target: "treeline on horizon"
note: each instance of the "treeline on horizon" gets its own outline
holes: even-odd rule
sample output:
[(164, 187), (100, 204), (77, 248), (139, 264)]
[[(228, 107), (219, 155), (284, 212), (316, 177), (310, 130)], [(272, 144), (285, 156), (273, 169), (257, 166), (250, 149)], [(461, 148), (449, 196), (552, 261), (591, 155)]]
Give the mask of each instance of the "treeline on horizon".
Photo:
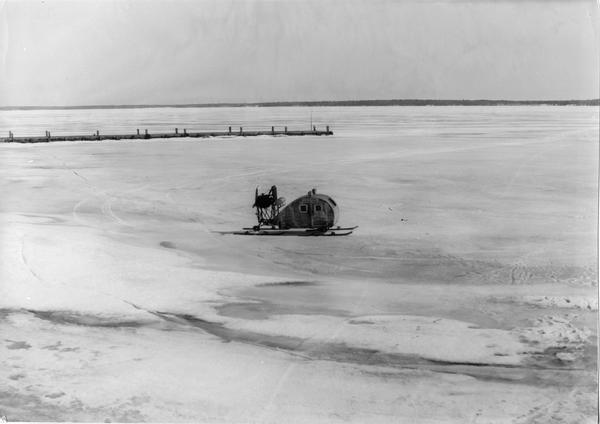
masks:
[(320, 107), (337, 106), (499, 106), (522, 105), (589, 106), (600, 106), (600, 99), (576, 100), (488, 100), (484, 99), (478, 100), (444, 100), (422, 99), (393, 99), (391, 100), (352, 100), (330, 101), (296, 101), (237, 103), (213, 103), (191, 104), (155, 104), (133, 105), (94, 105), (72, 106), (8, 106), (0, 107), (0, 110), (30, 110), (75, 109), (107, 109), (148, 108), (171, 107), (175, 108), (224, 107), (277, 107), (312, 106)]

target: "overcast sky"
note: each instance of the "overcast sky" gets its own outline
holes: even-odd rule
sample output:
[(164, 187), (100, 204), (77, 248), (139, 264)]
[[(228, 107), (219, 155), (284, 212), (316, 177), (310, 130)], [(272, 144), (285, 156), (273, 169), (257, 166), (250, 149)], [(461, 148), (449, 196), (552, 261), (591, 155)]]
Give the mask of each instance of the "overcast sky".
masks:
[(599, 20), (598, 5), (594, 0), (562, 1), (479, 1), (355, 0), (276, 1), (208, 0), (204, 1), (130, 0), (0, 0), (0, 105), (60, 105), (182, 103), (418, 98), (447, 99), (582, 99), (599, 97)]

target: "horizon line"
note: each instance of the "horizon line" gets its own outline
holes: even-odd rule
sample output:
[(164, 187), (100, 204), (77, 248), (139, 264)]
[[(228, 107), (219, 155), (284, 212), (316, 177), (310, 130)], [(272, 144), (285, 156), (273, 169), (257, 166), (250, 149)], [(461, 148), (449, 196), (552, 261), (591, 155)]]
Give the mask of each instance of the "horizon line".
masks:
[(290, 101), (242, 102), (185, 103), (177, 104), (162, 104), (158, 103), (142, 104), (111, 104), (89, 105), (50, 105), (44, 106), (38, 105), (0, 106), (0, 110), (57, 110), (80, 109), (122, 109), (145, 108), (192, 108), (229, 107), (283, 107), (306, 106), (420, 106), (471, 105), (475, 106), (480, 105), (588, 105), (592, 106), (600, 105), (600, 98), (593, 99), (558, 99), (538, 100), (482, 99), (375, 99), (353, 100), (324, 100)]

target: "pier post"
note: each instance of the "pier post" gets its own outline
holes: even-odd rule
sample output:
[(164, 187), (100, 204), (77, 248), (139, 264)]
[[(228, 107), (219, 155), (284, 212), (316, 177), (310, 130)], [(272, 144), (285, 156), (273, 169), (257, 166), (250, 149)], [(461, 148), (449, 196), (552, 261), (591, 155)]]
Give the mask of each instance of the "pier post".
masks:
[(229, 135), (231, 135), (232, 129), (232, 128), (230, 125), (228, 129)]
[(329, 127), (330, 126), (326, 126), (326, 132), (329, 133), (330, 132)]
[(273, 125), (271, 128), (272, 135), (276, 134), (275, 133), (275, 130)]
[(178, 128), (175, 128), (175, 134), (178, 134)]
[(50, 131), (46, 131), (46, 133), (48, 141), (50, 141), (51, 135)]
[(313, 131), (316, 132), (316, 126), (313, 126)]
[(148, 132), (147, 128), (146, 130), (145, 128), (145, 133), (144, 138), (148, 139), (149, 137), (150, 139)]
[(137, 130), (137, 136), (141, 135), (140, 134), (140, 130), (138, 128)]
[(187, 135), (187, 131), (184, 127), (183, 132), (183, 133), (186, 137)]
[(244, 128), (240, 127), (240, 135), (244, 134), (243, 133), (243, 129)]
[(99, 137), (99, 130), (96, 131), (96, 136)]
[(287, 126), (285, 126), (284, 129), (285, 134), (287, 134), (288, 130)]
[(9, 131), (9, 137), (12, 142), (14, 140), (14, 136), (12, 132), (13, 131)]

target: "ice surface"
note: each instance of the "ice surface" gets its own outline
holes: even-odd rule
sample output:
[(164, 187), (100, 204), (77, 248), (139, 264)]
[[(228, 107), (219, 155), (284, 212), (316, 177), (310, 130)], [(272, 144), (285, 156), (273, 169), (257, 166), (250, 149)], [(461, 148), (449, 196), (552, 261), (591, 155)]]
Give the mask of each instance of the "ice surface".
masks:
[[(570, 107), (392, 107), (352, 108), (312, 108), (317, 125), (332, 125), (334, 137), (276, 137), (85, 142), (26, 145), (0, 144), (0, 255), (0, 331), (2, 335), (0, 415), (15, 420), (273, 422), (594, 422), (597, 415), (596, 347), (597, 291), (596, 260), (598, 108)], [(17, 135), (35, 129), (117, 132), (154, 123), (154, 129), (235, 126), (306, 125), (307, 108), (242, 108), (238, 109), (162, 109), (91, 111), (1, 111), (1, 123)], [(252, 201), (256, 186), (266, 189), (275, 184), (288, 201), (313, 188), (332, 196), (341, 207), (340, 225), (360, 225), (352, 236), (336, 238), (296, 237), (239, 237), (217, 233), (253, 225)]]

